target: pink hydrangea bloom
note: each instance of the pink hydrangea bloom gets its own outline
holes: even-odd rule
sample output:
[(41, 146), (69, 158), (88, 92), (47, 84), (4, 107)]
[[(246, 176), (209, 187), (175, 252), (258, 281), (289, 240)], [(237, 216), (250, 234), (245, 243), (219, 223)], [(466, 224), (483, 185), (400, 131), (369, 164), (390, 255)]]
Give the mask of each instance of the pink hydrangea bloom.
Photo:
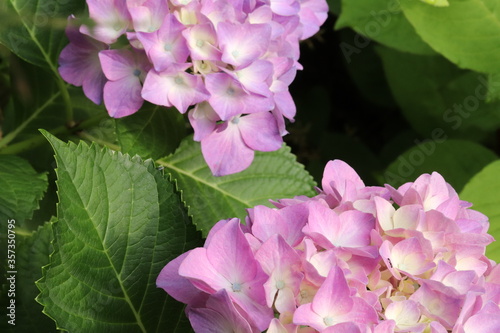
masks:
[[(176, 108), (181, 113), (188, 112), (189, 120), (196, 132), (194, 139), (202, 142), (204, 158), (213, 173), (220, 176), (242, 171), (250, 165), (254, 157), (254, 151), (270, 151), (280, 149), (285, 130), (285, 119), (293, 121), (296, 109), (288, 88), (299, 69), (299, 42), (315, 33), (326, 19), (328, 11), (326, 0), (259, 0), (245, 1), (195, 0), (191, 1), (171, 0), (87, 0), (90, 19), (94, 22), (80, 26), (81, 37), (71, 30), (66, 31), (71, 42), (61, 55), (61, 74), (66, 81), (83, 87), (86, 95), (99, 104), (103, 95), (106, 109), (112, 117), (123, 117), (138, 111), (145, 100), (157, 105)], [(244, 126), (254, 126), (257, 141), (245, 133)], [(258, 122), (250, 121), (252, 115), (261, 115)], [(245, 118), (237, 128), (231, 124)], [(132, 70), (133, 75), (124, 75), (128, 68)], [(117, 70), (124, 74), (118, 79)]]
[[(335, 160), (327, 164), (323, 179), (323, 191), (313, 198), (301, 197), (274, 202), (275, 208), (259, 206), (249, 209), (245, 225), (238, 226), (238, 219), (219, 221), (209, 234), (204, 248), (195, 249), (166, 264), (156, 283), (177, 299), (188, 304), (187, 314), (197, 332), (210, 332), (199, 328), (200, 323), (247, 332), (249, 328), (273, 333), (324, 332), (360, 332), (364, 333), (423, 332), (445, 333), (494, 332), (500, 329), (500, 267), (485, 257), (485, 247), (494, 240), (487, 232), (488, 222), (486, 217), (470, 208), (471, 204), (461, 201), (451, 186), (437, 173), (421, 175), (415, 182), (405, 184), (397, 189), (390, 187), (366, 187), (355, 171), (343, 161)], [(215, 309), (213, 298), (222, 301), (222, 294), (228, 295), (220, 309)], [(250, 296), (248, 286), (256, 287), (254, 296)], [(222, 311), (228, 315), (221, 319)], [(239, 283), (235, 292), (234, 283)]]

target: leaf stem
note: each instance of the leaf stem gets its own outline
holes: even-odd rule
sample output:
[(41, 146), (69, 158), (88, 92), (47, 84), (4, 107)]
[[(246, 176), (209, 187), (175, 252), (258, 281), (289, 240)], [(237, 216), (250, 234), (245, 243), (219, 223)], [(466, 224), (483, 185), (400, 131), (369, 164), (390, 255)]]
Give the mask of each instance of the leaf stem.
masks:
[(57, 69), (55, 73), (57, 85), (59, 88), (64, 102), (66, 114), (66, 126), (70, 128), (76, 125), (74, 118), (73, 106), (71, 100), (67, 87), (67, 85), (58, 74)]
[(92, 135), (85, 131), (78, 132), (78, 136), (82, 138), (96, 143), (102, 146), (104, 146), (116, 151), (120, 151), (121, 150), (120, 146), (117, 145), (113, 143), (98, 138)]
[[(7, 146), (0, 150), (0, 155), (9, 154), (16, 154), (30, 150), (39, 146), (47, 142), (44, 136), (40, 134), (32, 137), (23, 141)], [(107, 113), (103, 112), (82, 122), (71, 127), (65, 126), (60, 126), (49, 131), (52, 135), (67, 134), (71, 134), (93, 126), (97, 124), (104, 119), (108, 117)]]
[(54, 75), (56, 81), (64, 102), (66, 113), (66, 125), (70, 128), (75, 125), (74, 118), (73, 108), (67, 87), (67, 86), (60, 76), (58, 71), (57, 64), (52, 60), (50, 55), (40, 42), (36, 34), (35, 29), (35, 25), (31, 26), (25, 16), (21, 15), (21, 9), (16, 6), (18, 4), (14, 1), (11, 1), (12, 6), (18, 15), (24, 27), (30, 36), (34, 44), (36, 45), (45, 61)]
[(13, 140), (14, 140), (19, 133), (23, 131), (26, 126), (31, 122), (36, 119), (36, 117), (56, 99), (60, 94), (60, 92), (58, 92), (53, 95), (42, 105), (36, 109), (32, 115), (21, 124), (13, 131), (8, 134), (2, 139), (0, 141), (0, 150), (7, 145)]

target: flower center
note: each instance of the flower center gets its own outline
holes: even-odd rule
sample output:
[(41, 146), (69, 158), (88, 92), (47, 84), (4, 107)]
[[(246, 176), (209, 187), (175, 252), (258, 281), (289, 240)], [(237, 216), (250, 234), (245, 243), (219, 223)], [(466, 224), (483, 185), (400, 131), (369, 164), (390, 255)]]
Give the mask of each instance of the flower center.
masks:
[(168, 52), (172, 51), (172, 44), (168, 43), (170, 44), (165, 44), (164, 46), (164, 50)]
[(133, 72), (133, 75), (139, 77), (141, 73), (141, 70), (137, 69), (136, 68)]
[(226, 91), (226, 92), (229, 96), (233, 96), (235, 93), (235, 89), (233, 87), (229, 87)]
[(333, 318), (331, 317), (325, 317), (323, 320), (324, 324), (327, 326), (332, 326), (335, 322)]
[(234, 283), (233, 282), (232, 287), (233, 292), (240, 292), (242, 289), (242, 285), (239, 283)]
[(181, 77), (177, 76), (178, 77), (175, 77), (174, 81), (177, 85), (181, 85), (185, 82), (184, 81)]
[(116, 31), (118, 31), (122, 30), (124, 26), (123, 24), (124, 23), (120, 21), (116, 21), (113, 25), (113, 29)]
[(196, 46), (200, 48), (204, 45), (204, 41), (200, 39), (199, 38), (196, 42)]
[(280, 290), (284, 288), (285, 286), (285, 285), (284, 281), (280, 280), (276, 282), (276, 288)]

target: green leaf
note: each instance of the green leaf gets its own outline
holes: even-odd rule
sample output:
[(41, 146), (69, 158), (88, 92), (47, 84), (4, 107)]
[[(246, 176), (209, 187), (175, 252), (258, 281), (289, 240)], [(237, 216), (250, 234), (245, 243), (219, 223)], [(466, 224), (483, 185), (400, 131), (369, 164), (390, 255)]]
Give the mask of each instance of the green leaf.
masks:
[[(3, 332), (28, 332), (39, 333), (56, 332), (55, 322), (42, 313), (43, 307), (34, 300), (39, 292), (35, 282), (42, 277), (42, 266), (49, 264), (49, 256), (52, 251), (52, 247), (51, 242), (53, 238), (52, 226), (52, 222), (48, 222), (38, 228), (35, 232), (27, 233), (16, 226), (15, 271), (15, 293), (16, 315), (15, 326), (9, 325), (1, 326), (5, 321), (0, 324)], [(2, 244), (2, 248), (7, 248), (7, 244)], [(7, 273), (7, 278), (13, 274)]]
[(30, 0), (6, 0), (1, 12), (0, 17), (3, 23), (3, 27), (0, 31), (0, 43), (5, 45), (15, 54), (26, 61), (41, 67), (49, 68), (53, 73), (57, 73), (57, 59), (60, 52), (67, 42), (64, 31), (67, 17), (81, 10), (83, 2), (79, 1)]
[(240, 173), (221, 177), (214, 177), (203, 158), (199, 143), (193, 141), (191, 137), (187, 137), (175, 153), (156, 162), (165, 167), (177, 181), (187, 205), (189, 214), (193, 216), (193, 221), (205, 236), (210, 229), (218, 220), (236, 217), (243, 219), (246, 214), (245, 209), (260, 204), (269, 205), (269, 200), (293, 197), (299, 195), (314, 195), (313, 187), (315, 183), (302, 165), (296, 162), (295, 157), (286, 146), (277, 151), (264, 153), (256, 152), (254, 161), (248, 169)]
[(24, 221), (31, 218), (33, 211), (38, 208), (38, 202), (42, 197), (47, 188), (47, 177), (45, 173), (39, 173), (34, 170), (28, 162), (18, 156), (10, 155), (0, 155), (0, 219), (2, 227), (7, 219), (15, 219), (21, 227), (24, 225)]
[(487, 103), (489, 81), (482, 75), (475, 72), (460, 69), (440, 56), (421, 56), (404, 53), (383, 47), (376, 48), (382, 59), (389, 85), (396, 101), (402, 109), (404, 115), (416, 131), (424, 137), (430, 137), (435, 130), (443, 131), (449, 137), (470, 139), (477, 141), (481, 141), (496, 130), (500, 124), (500, 102)]
[(2, 126), (5, 135), (0, 142), (0, 147), (4, 146), (17, 138), (18, 139), (34, 134), (39, 135), (38, 127), (33, 128), (37, 123), (44, 127), (42, 123), (44, 122), (49, 126), (64, 124), (64, 110), (60, 105), (53, 107), (56, 103), (60, 102), (61, 94), (57, 87), (54, 78), (49, 75), (47, 71), (41, 68), (12, 57), (11, 64), (11, 72), (10, 79), (14, 87), (19, 87), (12, 96), (9, 103), (3, 112), (4, 118)]
[(60, 329), (77, 332), (183, 332), (188, 328), (179, 324), (183, 315), (183, 305), (174, 300), (161, 289), (156, 288), (156, 279), (162, 268), (172, 259), (200, 243), (200, 236), (191, 223), (184, 206), (172, 183), (157, 170), (151, 160), (143, 162), (141, 159), (80, 142), (78, 146), (72, 143), (66, 144), (44, 132), (56, 152), (59, 203), (58, 208), (58, 220), (54, 225), (54, 249), (49, 266), (45, 268), (43, 278), (39, 283), (41, 292), (37, 300), (44, 305), (44, 312), (54, 319)]
[(329, 7), (329, 11), (337, 16), (340, 14), (341, 8), (341, 0), (327, 0), (328, 5)]
[(466, 185), (460, 194), (460, 198), (473, 204), (472, 208), (488, 216), (490, 223), (489, 233), (497, 240), (488, 246), (486, 252), (487, 257), (498, 262), (500, 261), (500, 176), (500, 161), (495, 161), (487, 166), (473, 177)]
[(420, 0), (431, 5), (438, 7), (445, 7), (449, 6), (449, 4), (448, 0)]
[(500, 73), (493, 73), (488, 75), (488, 95), (486, 101), (489, 102), (496, 102), (500, 101)]
[[(348, 0), (342, 0), (341, 14), (335, 26), (336, 29), (347, 27), (354, 29), (357, 33), (367, 37), (387, 46), (403, 51), (418, 54), (434, 54), (435, 52), (425, 43), (405, 17), (402, 12), (398, 1), (394, 0), (360, 0), (356, 1)], [(356, 36), (352, 39), (352, 43), (342, 42), (340, 46), (345, 55), (351, 52), (360, 53), (369, 43), (365, 37)]]
[(497, 0), (470, 0), (452, 1), (448, 7), (433, 7), (420, 1), (410, 0), (400, 0), (404, 14), (424, 41), (428, 43), (433, 49), (442, 54), (460, 67), (475, 70), (479, 72), (490, 73), (500, 72), (500, 55), (498, 51), (498, 46), (500, 42), (500, 13)]
[[(387, 108), (393, 108), (397, 107), (389, 87), (380, 58), (376, 53), (375, 49), (375, 45), (372, 43), (364, 48), (362, 52), (352, 57), (350, 62), (345, 66), (350, 76), (364, 98), (375, 105)], [(339, 36), (342, 42), (354, 40), (356, 32), (349, 29), (344, 29), (339, 32)], [(310, 118), (312, 115), (307, 114)]]
[(147, 105), (133, 115), (115, 120), (117, 137), (123, 153), (127, 153), (133, 155), (137, 154), (143, 158), (149, 158), (156, 159), (173, 153), (178, 146), (186, 133), (186, 129), (184, 117), (174, 108), (166, 108), (153, 105)]
[[(57, 82), (62, 79), (52, 76), (44, 69), (23, 61), (12, 56), (11, 67), (11, 82), (14, 87), (19, 87), (12, 96), (8, 105), (3, 111), (3, 120), (2, 129), (5, 136), (0, 141), (0, 150), (6, 149), (24, 140), (39, 138), (42, 143), (48, 143), (37, 129), (41, 128), (51, 129), (54, 134), (56, 128), (59, 133), (68, 132), (66, 113), (67, 106), (64, 101), (60, 87)], [(79, 124), (91, 117), (108, 116), (104, 107), (96, 105), (83, 95), (82, 88), (64, 85), (64, 89), (68, 94), (74, 113), (74, 120)], [(33, 164), (39, 156), (30, 160)], [(114, 134), (114, 124), (112, 128)]]
[(384, 175), (386, 182), (393, 186), (399, 186), (406, 182), (413, 181), (421, 174), (426, 173), (439, 172), (445, 179), (449, 183), (459, 192), (469, 180), (473, 176), (485, 166), (498, 158), (493, 152), (476, 143), (464, 140), (444, 139), (439, 141), (427, 140), (416, 146), (408, 150), (397, 158), (386, 170)]

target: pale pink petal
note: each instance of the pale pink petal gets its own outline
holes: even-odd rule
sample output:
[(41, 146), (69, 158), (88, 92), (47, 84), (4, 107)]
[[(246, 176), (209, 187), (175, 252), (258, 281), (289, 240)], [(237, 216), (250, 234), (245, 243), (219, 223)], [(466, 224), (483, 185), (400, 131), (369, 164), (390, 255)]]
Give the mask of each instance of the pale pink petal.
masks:
[(222, 61), (235, 66), (246, 66), (265, 53), (269, 45), (271, 34), (271, 27), (266, 24), (236, 24), (225, 22), (220, 22), (217, 27), (217, 37), (222, 53)]
[(325, 333), (366, 333), (368, 328), (364, 325), (363, 330), (361, 330), (360, 325), (350, 322), (346, 322), (337, 324), (328, 327), (320, 332)]
[(108, 80), (114, 81), (133, 76), (139, 77), (140, 76), (145, 76), (144, 70), (147, 70), (147, 61), (143, 54), (129, 50), (104, 50), (99, 53), (99, 57), (103, 72)]
[(324, 170), (322, 185), (323, 190), (328, 194), (333, 194), (338, 193), (342, 197), (352, 198), (356, 195), (354, 191), (365, 187), (364, 183), (354, 169), (344, 162), (340, 160), (334, 160), (328, 162)]
[(417, 275), (422, 274), (435, 266), (435, 265), (432, 261), (432, 256), (431, 249), (428, 245), (421, 245), (426, 243), (426, 240), (413, 237), (401, 241), (392, 247), (390, 246), (388, 241), (384, 241), (380, 249), (380, 253), (386, 263), (387, 266), (395, 276), (397, 279), (400, 271), (411, 275)]
[(234, 73), (237, 79), (247, 91), (265, 96), (269, 96), (271, 93), (270, 88), (269, 90), (271, 76), (273, 72), (273, 65), (268, 61), (260, 60), (256, 60), (249, 65), (243, 68), (239, 68), (234, 71)]
[(270, 1), (270, 6), (273, 12), (279, 15), (285, 16), (289, 16), (297, 14), (299, 12), (300, 6), (299, 2), (296, 0), (274, 0)]
[(275, 92), (273, 96), (275, 105), (275, 107), (279, 109), (280, 113), (285, 117), (290, 120), (293, 120), (295, 116), (296, 112), (296, 107), (293, 98), (288, 90), (284, 90), (284, 91)]
[(139, 32), (137, 35), (145, 50), (151, 60), (156, 71), (160, 72), (165, 70), (174, 63), (185, 63), (188, 58), (189, 54), (186, 41), (181, 32), (186, 28), (177, 19), (174, 15), (169, 14), (165, 18), (159, 30), (155, 32), (149, 33)]
[(279, 234), (285, 239), (287, 243), (293, 247), (298, 245), (305, 235), (300, 231), (306, 223), (308, 214), (307, 205), (299, 205), (288, 206), (278, 210), (261, 205), (254, 207), (251, 211), (253, 215), (252, 218), (252, 233), (259, 239), (264, 242), (270, 237), (275, 234)]
[(374, 309), (362, 299), (358, 297), (350, 297), (350, 290), (341, 268), (337, 266), (332, 269), (314, 297), (313, 301), (309, 304), (301, 305), (296, 311), (294, 315), (293, 322), (299, 325), (308, 325), (318, 330), (326, 329), (326, 327), (345, 322), (351, 322), (363, 324), (373, 324), (377, 322), (378, 317)]
[(235, 116), (248, 113), (255, 113), (268, 111), (273, 108), (273, 103), (271, 98), (266, 97), (245, 92), (240, 83), (226, 73), (214, 73), (206, 76), (205, 79), (206, 88), (211, 95), (208, 101), (213, 108), (215, 110), (222, 120), (228, 120)]
[(312, 36), (318, 31), (320, 26), (324, 23), (327, 17), (328, 13), (328, 5), (325, 0), (300, 0), (301, 7), (299, 12), (300, 20), (303, 26), (303, 31), (300, 39), (306, 39)]
[(395, 212), (395, 208), (393, 206), (390, 202), (380, 197), (375, 197), (374, 200), (376, 208), (376, 212), (377, 220), (380, 226), (383, 231), (395, 229), (393, 220), (393, 216)]
[(326, 327), (324, 320), (320, 315), (313, 311), (312, 307), (312, 303), (307, 303), (298, 307), (293, 316), (293, 323), (297, 325), (305, 325), (310, 326), (320, 331)]
[(196, 141), (200, 141), (206, 137), (215, 130), (217, 122), (220, 118), (213, 109), (208, 102), (201, 102), (196, 105), (188, 114), (189, 121), (194, 130), (194, 135), (193, 139)]
[(107, 44), (112, 44), (123, 34), (124, 34), (131, 23), (131, 18), (126, 5), (126, 0), (87, 0), (87, 7), (88, 5), (90, 19), (94, 20), (95, 24), (93, 27), (82, 25), (80, 29), (81, 32)]
[(245, 18), (245, 14), (242, 10), (243, 5), (243, 1), (234, 1), (217, 0), (213, 1), (201, 1), (201, 7), (200, 12), (206, 17), (207, 17), (214, 26), (217, 26), (219, 22), (243, 22)]
[(203, 101), (207, 99), (209, 95), (204, 86), (200, 76), (189, 74), (183, 71), (175, 72), (166, 72), (158, 73), (152, 69), (148, 74), (144, 83), (144, 87), (142, 93), (143, 98), (155, 104), (167, 106), (175, 106), (180, 113), (185, 113), (189, 106)]
[(141, 95), (141, 90), (142, 88), (139, 79), (133, 76), (132, 77), (128, 77), (115, 81), (109, 81), (105, 84), (103, 96), (105, 106), (108, 112), (111, 117), (118, 118), (130, 115), (139, 110), (144, 101)]
[(218, 272), (229, 280), (238, 281), (248, 281), (254, 279), (259, 272), (258, 268), (260, 267), (257, 262), (241, 229), (238, 219), (234, 219), (229, 221), (212, 236), (209, 246), (207, 248), (207, 255), (210, 262)]
[(396, 324), (394, 320), (384, 320), (379, 322), (379, 324), (375, 326), (373, 333), (394, 333), (395, 326)]
[(257, 331), (252, 329), (245, 317), (240, 314), (231, 300), (226, 290), (223, 289), (210, 296), (206, 303), (207, 308), (190, 308), (187, 314), (193, 328), (196, 332), (217, 333), (228, 331), (242, 333), (257, 333)]
[(200, 141), (203, 155), (210, 169), (215, 176), (221, 176), (239, 172), (246, 169), (252, 163), (254, 156), (254, 151), (245, 145), (241, 136), (238, 127), (230, 122), (226, 122), (217, 126), (216, 130)]
[(465, 333), (471, 333), (482, 332), (493, 333), (500, 332), (500, 310), (497, 304), (490, 302), (485, 305), (485, 306), (480, 312), (470, 317), (465, 323), (463, 328)]
[(221, 56), (221, 51), (216, 47), (217, 43), (217, 36), (214, 29), (212, 24), (208, 23), (203, 24), (199, 24), (192, 26), (188, 28), (182, 32), (187, 42), (188, 47), (190, 51), (190, 55), (193, 60), (209, 60), (216, 61), (220, 60)]
[(305, 225), (302, 231), (314, 240), (317, 244), (326, 249), (334, 247), (331, 240), (332, 236), (335, 232), (336, 227), (339, 223), (339, 216), (327, 206), (325, 202), (319, 201), (313, 201), (309, 203), (309, 215), (308, 224)]
[(447, 329), (451, 329), (457, 320), (463, 303), (462, 299), (448, 295), (439, 290), (434, 290), (424, 282), (416, 292), (410, 296), (410, 300), (416, 301), (421, 305), (420, 309), (425, 316), (438, 321)]
[(422, 332), (425, 328), (426, 324), (419, 324), (419, 322), (421, 315), (418, 304), (417, 302), (410, 300), (405, 300), (403, 301), (395, 301), (388, 305), (385, 311), (385, 315), (387, 320), (394, 320), (396, 323), (396, 328), (401, 331)]
[(231, 282), (221, 275), (213, 266), (208, 259), (206, 248), (195, 248), (189, 252), (188, 256), (181, 263), (178, 270), (179, 275), (190, 280), (193, 285), (199, 289), (207, 293), (212, 294), (221, 289), (231, 289)]
[(206, 294), (201, 291), (197, 288), (187, 279), (179, 275), (178, 271), (181, 264), (190, 252), (188, 251), (168, 263), (162, 270), (157, 278), (156, 283), (157, 287), (165, 290), (172, 297), (181, 302), (188, 304), (193, 304), (196, 299), (201, 297)]
[(277, 294), (278, 294), (275, 305), (278, 312), (286, 312), (286, 310), (294, 311), (295, 307), (295, 297), (299, 291), (299, 287), (304, 275), (298, 271), (301, 265), (301, 259), (295, 250), (287, 244), (285, 240), (280, 235), (275, 234), (264, 243), (262, 245), (256, 253), (255, 256), (261, 265), (265, 273), (270, 276), (264, 287), (266, 291), (266, 299), (268, 307), (272, 307)]
[(243, 117), (239, 117), (238, 126), (240, 130), (242, 138), (246, 145), (252, 149), (262, 151), (274, 151), (280, 149), (283, 144), (283, 140), (278, 130), (276, 122), (272, 114), (268, 112), (261, 112), (247, 115)]
[(289, 333), (289, 332), (277, 318), (273, 318), (267, 331), (267, 333)]
[(163, 19), (169, 11), (167, 1), (159, 0), (126, 0), (128, 10), (132, 19), (134, 30), (138, 32), (152, 32), (158, 30), (162, 23)]
[(304, 227), (303, 232), (311, 237), (320, 245), (325, 248), (339, 247), (350, 248), (362, 247), (370, 245), (371, 240), (370, 235), (375, 226), (375, 222), (372, 215), (353, 210), (344, 212), (339, 215), (322, 203), (316, 202), (311, 202), (309, 208), (310, 213), (309, 218), (309, 224)]

